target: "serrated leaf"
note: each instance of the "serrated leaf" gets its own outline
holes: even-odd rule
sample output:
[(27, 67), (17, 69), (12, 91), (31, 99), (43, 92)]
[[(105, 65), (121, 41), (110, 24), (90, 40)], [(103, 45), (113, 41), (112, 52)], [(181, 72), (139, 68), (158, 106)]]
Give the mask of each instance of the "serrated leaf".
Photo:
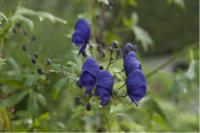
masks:
[(35, 92), (31, 92), (29, 93), (28, 102), (28, 110), (31, 114), (32, 112), (32, 115), (36, 115), (38, 112), (38, 107), (37, 98), (35, 94)]
[(2, 100), (1, 104), (0, 102), (0, 107), (3, 107), (1, 106), (5, 107), (5, 106), (9, 107), (13, 106), (18, 103), (25, 97), (28, 92), (26, 91), (18, 91), (20, 92), (16, 92), (11, 95), (11, 96), (4, 100)]
[(52, 90), (52, 94), (51, 92), (53, 99), (55, 99), (56, 100), (58, 96), (58, 95), (62, 88), (65, 84), (67, 82), (68, 78), (62, 78), (56, 82)]

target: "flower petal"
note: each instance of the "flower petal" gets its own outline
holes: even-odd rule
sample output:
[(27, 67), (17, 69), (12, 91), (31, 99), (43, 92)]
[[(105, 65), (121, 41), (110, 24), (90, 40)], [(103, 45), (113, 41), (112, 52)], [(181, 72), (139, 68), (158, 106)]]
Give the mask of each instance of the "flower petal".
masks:
[(146, 85), (146, 81), (144, 76), (142, 72), (143, 71), (138, 70), (134, 70), (136, 71), (131, 72), (127, 78), (126, 81), (127, 88), (127, 92), (128, 96), (132, 99), (131, 100), (137, 103), (138, 102), (145, 96), (147, 88)]

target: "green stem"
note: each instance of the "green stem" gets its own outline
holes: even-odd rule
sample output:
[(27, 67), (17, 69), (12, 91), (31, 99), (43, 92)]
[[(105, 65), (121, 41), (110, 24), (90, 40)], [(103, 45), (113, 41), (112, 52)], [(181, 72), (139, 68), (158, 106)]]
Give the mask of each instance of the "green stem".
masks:
[[(189, 47), (189, 46), (183, 49), (179, 52), (175, 54), (164, 63), (160, 65), (153, 70), (145, 76), (150, 77), (156, 73), (160, 70), (172, 63), (176, 58), (180, 56), (185, 49)], [(198, 43), (194, 43), (194, 44), (190, 46), (190, 48), (194, 48), (194, 47), (198, 46)]]
[(7, 112), (6, 108), (2, 108), (1, 110), (0, 108), (0, 115), (3, 122), (2, 124), (3, 126), (4, 131), (8, 132), (12, 131), (11, 128), (10, 120)]
[(102, 107), (102, 110), (105, 120), (106, 125), (107, 123), (108, 131), (111, 132), (111, 129), (108, 118), (105, 111), (104, 107)]

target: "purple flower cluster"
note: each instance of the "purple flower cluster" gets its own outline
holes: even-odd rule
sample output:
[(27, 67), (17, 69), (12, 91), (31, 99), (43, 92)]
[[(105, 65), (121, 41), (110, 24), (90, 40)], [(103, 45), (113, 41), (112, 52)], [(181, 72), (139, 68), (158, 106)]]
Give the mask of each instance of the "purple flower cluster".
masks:
[(99, 66), (94, 59), (90, 57), (91, 58), (87, 58), (82, 67), (82, 71), (80, 77), (79, 82), (78, 82), (80, 87), (82, 88), (83, 86), (86, 90), (85, 89), (85, 94), (92, 93), (92, 91), (96, 86), (95, 94), (93, 95), (98, 96), (101, 98), (101, 105), (105, 105), (108, 104), (109, 101), (111, 96), (112, 96), (113, 86), (114, 81), (112, 76), (108, 71), (104, 70), (100, 70), (99, 67)]
[(137, 59), (136, 57), (136, 53), (132, 50), (133, 46), (131, 43), (127, 43), (124, 48), (123, 50), (124, 58), (124, 69), (127, 77), (126, 79), (127, 93), (128, 95), (135, 104), (137, 105), (138, 102), (145, 96), (147, 88), (146, 83), (146, 81), (144, 75), (142, 71), (142, 67), (140, 63)]
[[(100, 104), (103, 105), (107, 105), (113, 93), (113, 87), (114, 81), (113, 77), (109, 71), (105, 70), (100, 70), (100, 67), (93, 57), (88, 57), (83, 64), (81, 74), (78, 83), (81, 88), (85, 87), (85, 94), (94, 93), (93, 95), (95, 96), (99, 96), (101, 100)], [(136, 105), (141, 99), (145, 96), (147, 88), (146, 81), (144, 75), (142, 71), (142, 67), (139, 61), (137, 60), (136, 55), (136, 50), (135, 45), (130, 44), (132, 43), (128, 43), (124, 46), (123, 50), (124, 68), (125, 72), (127, 79), (126, 77), (127, 94)], [(90, 37), (90, 26), (88, 22), (84, 19), (79, 19), (76, 24), (75, 27), (75, 31), (73, 34), (72, 39), (72, 43), (79, 47), (81, 46), (80, 51), (79, 49), (79, 54), (81, 53), (86, 56), (85, 49), (86, 47)], [(109, 50), (112, 52), (114, 51)]]

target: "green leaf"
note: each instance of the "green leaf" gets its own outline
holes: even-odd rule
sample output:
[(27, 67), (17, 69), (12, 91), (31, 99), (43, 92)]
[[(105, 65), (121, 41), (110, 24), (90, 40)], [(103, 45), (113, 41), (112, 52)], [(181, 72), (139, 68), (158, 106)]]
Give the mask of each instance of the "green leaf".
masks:
[(140, 42), (141, 42), (142, 45), (145, 51), (147, 51), (148, 47), (153, 44), (153, 41), (150, 35), (142, 28), (136, 25), (132, 27), (132, 29), (136, 37), (136, 40)]
[(35, 92), (31, 92), (29, 93), (28, 102), (28, 110), (31, 114), (32, 112), (32, 115), (37, 115), (38, 111), (38, 107), (37, 98)]
[(57, 22), (64, 23), (65, 24), (68, 22), (60, 18), (56, 17), (53, 15), (49, 13), (40, 11), (35, 11), (22, 7), (21, 7), (17, 10), (17, 14), (26, 15), (38, 17), (40, 21), (44, 21), (42, 20), (47, 19), (54, 23)]
[(9, 79), (0, 79), (0, 84), (6, 85), (10, 87), (18, 88), (22, 88), (23, 87), (23, 83), (20, 81)]
[(13, 106), (18, 103), (25, 97), (28, 92), (26, 91), (21, 91), (14, 93), (9, 97), (6, 99), (1, 101), (3, 102), (0, 103), (0, 107), (3, 107), (1, 106), (5, 107), (5, 106), (9, 107)]
[(62, 78), (56, 82), (52, 90), (52, 94), (51, 92), (53, 98), (56, 100), (58, 96), (58, 95), (62, 88), (65, 84), (67, 82), (68, 78)]
[(192, 60), (190, 64), (189, 68), (186, 73), (186, 76), (191, 80), (193, 80), (195, 77), (195, 67), (196, 63), (195, 60)]

